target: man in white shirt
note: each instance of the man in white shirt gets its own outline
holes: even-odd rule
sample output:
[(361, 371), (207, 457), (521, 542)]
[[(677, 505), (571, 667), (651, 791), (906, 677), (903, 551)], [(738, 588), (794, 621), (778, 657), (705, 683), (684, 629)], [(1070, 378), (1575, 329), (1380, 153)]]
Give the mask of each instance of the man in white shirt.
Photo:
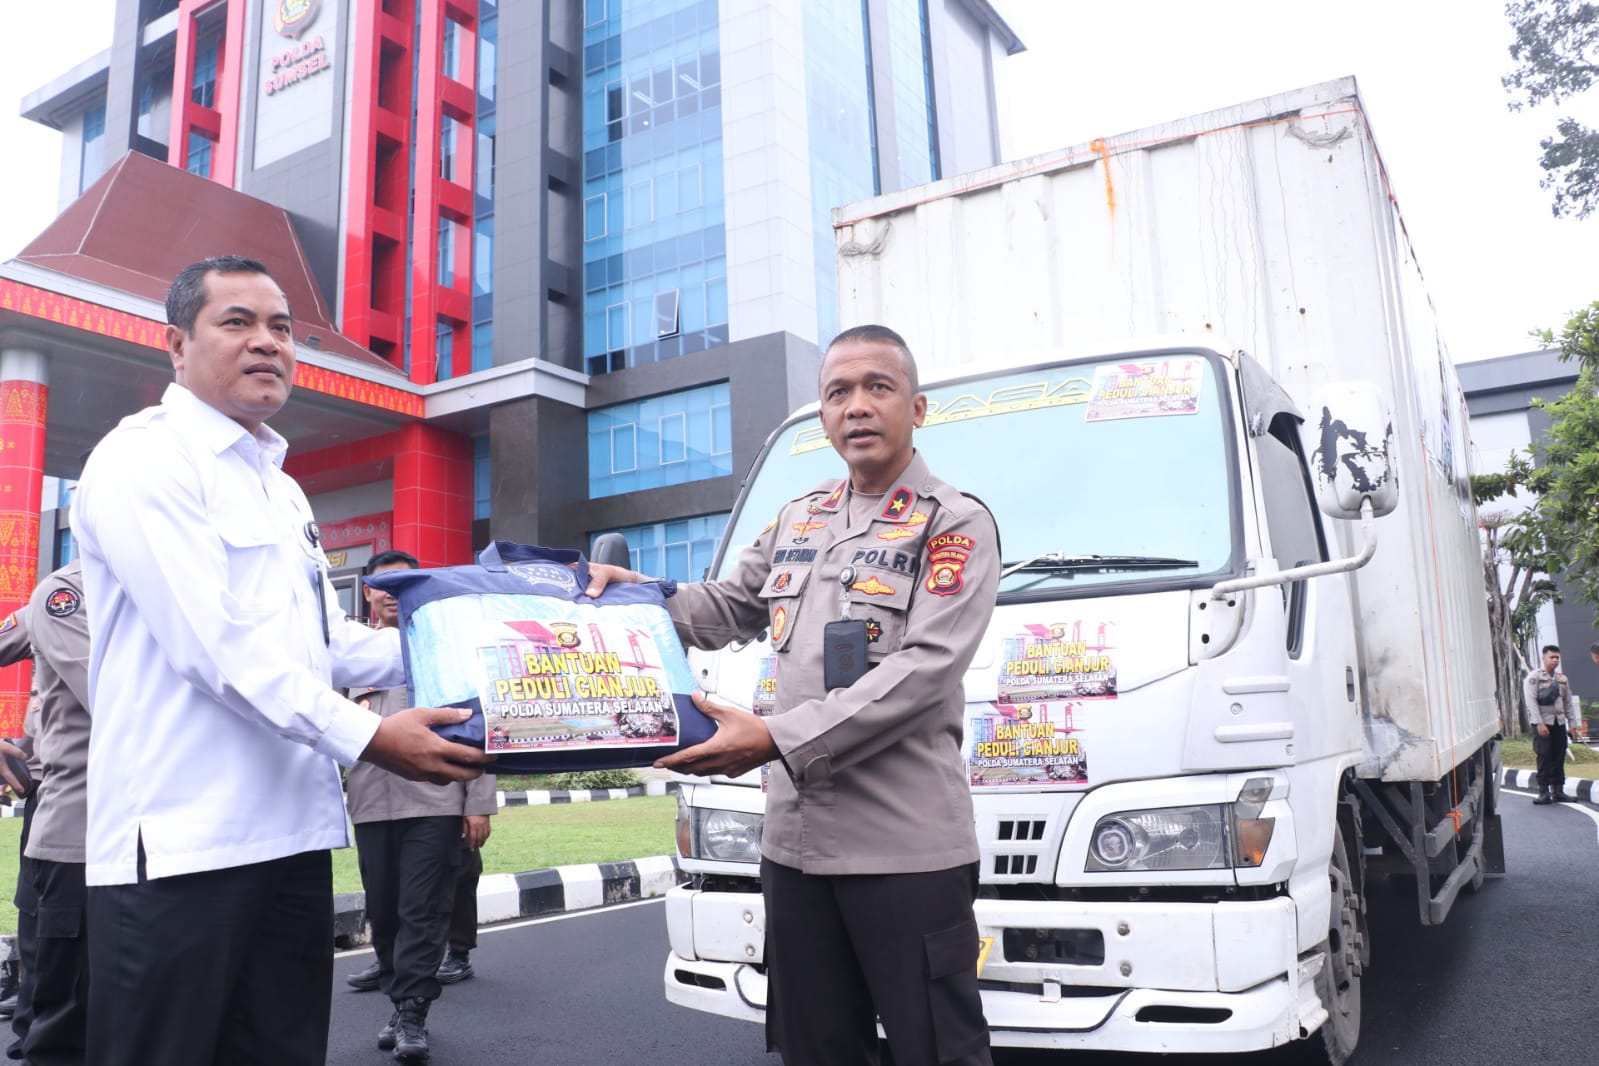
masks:
[(93, 450), (79, 485), (71, 517), (92, 612), (89, 693), (95, 721), (91, 735), (86, 852), (91, 996), (87, 1060), (101, 1066), (251, 1062), (322, 1064), (330, 1013), (332, 924), (330, 848), (349, 846), (338, 767), (362, 759), (404, 776), (441, 782), (477, 777), (487, 757), (436, 737), (430, 724), (463, 720), (466, 711), (414, 708), (381, 720), (331, 687), (393, 687), (404, 682), (396, 631), (368, 631), (341, 613), (306, 497), (280, 468), (287, 442), (264, 424), (288, 399), (295, 367), (291, 312), (283, 292), (258, 261), (226, 256), (185, 267), (169, 289), (167, 342), (176, 377), (159, 404), (128, 417)]

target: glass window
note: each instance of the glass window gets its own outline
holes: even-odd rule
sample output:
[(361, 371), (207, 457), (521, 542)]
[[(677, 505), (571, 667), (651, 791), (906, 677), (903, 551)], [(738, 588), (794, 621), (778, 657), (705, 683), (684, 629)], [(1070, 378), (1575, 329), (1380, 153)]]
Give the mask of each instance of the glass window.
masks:
[(472, 336), (472, 368), (474, 372), (490, 368), (493, 364), (493, 324), (491, 320), (474, 324)]
[(105, 122), (105, 107), (103, 103), (85, 111), (83, 115), (83, 130), (81, 142), (79, 183), (78, 190), (80, 194), (101, 176), (104, 168)]
[(699, 208), (702, 204), (701, 177), (701, 165), (696, 163), (681, 169), (677, 176), (677, 211), (681, 212)]
[(627, 190), (628, 224), (631, 228), (648, 224), (654, 220), (653, 181), (647, 178), (642, 181), (629, 185)]
[(676, 336), (679, 332), (679, 296), (677, 288), (657, 293), (654, 300), (655, 333), (656, 340)]
[(453, 181), (455, 177), (455, 148), (457, 124), (453, 118), (446, 116), (441, 120), (440, 145), (440, 176), (447, 181)]
[(591, 27), (604, 22), (607, 17), (607, 5), (606, 0), (585, 0), (585, 27)]
[(485, 296), (491, 294), (493, 289), (493, 237), (494, 219), (492, 215), (478, 217), (474, 233), (473, 280), (473, 292), (475, 296)]
[(628, 343), (628, 303), (615, 303), (607, 307), (607, 347), (612, 350), (626, 348)]
[(191, 86), (191, 101), (206, 108), (214, 108), (218, 58), (219, 38), (214, 37), (197, 43), (193, 79)]
[(590, 241), (605, 237), (608, 233), (607, 222), (607, 196), (604, 192), (586, 198), (584, 202), (584, 241)]
[(687, 437), (686, 414), (682, 411), (662, 415), (657, 423), (660, 443), (660, 462), (664, 464), (683, 462), (686, 457), (686, 443)]
[(683, 581), (702, 580), (706, 575), (719, 540), (729, 518), (728, 514), (720, 513), (647, 525), (600, 531), (591, 534), (590, 550), (599, 536), (609, 533), (620, 533), (627, 539), (631, 558), (631, 568), (647, 575)]
[(630, 422), (620, 425), (613, 426), (610, 431), (611, 441), (611, 452), (610, 473), (621, 473), (636, 470), (638, 465), (637, 426)]
[[(1242, 517), (1234, 480), (1236, 445), (1225, 384), (1216, 356), (1183, 354), (1144, 362), (1085, 361), (986, 376), (928, 390), (930, 416), (915, 437), (918, 450), (939, 475), (985, 501), (1004, 535), (1005, 561), (1022, 562), (1051, 552), (1071, 557), (1104, 554), (1147, 556), (1151, 561), (1136, 568), (1060, 566), (1017, 570), (1000, 580), (1000, 597), (1065, 599), (1106, 595), (1106, 586), (1131, 587), (1151, 581), (1202, 589), (1238, 572), (1242, 558)], [(844, 463), (827, 443), (816, 417), (784, 424), (754, 470), (729, 543), (749, 544), (800, 486), (845, 474)], [(1039, 509), (1037, 484), (993, 458), (1016, 441), (1034, 442), (1038, 456), (1093, 455), (1096, 462), (1072, 467), (1075, 498), (1100, 504), (1072, 509)], [(1189, 390), (1143, 390), (1159, 399), (1139, 398), (1139, 386), (1127, 382), (1147, 372), (1153, 379), (1191, 382)], [(1089, 403), (1096, 393), (1126, 396)], [(733, 552), (722, 556), (723, 574), (731, 564)]]
[[(589, 413), (590, 497), (595, 498), (730, 475), (732, 470), (730, 411), (730, 388), (725, 382), (599, 409)], [(626, 467), (617, 465), (618, 431), (626, 426), (626, 439), (634, 450), (624, 451), (634, 464)]]
[(455, 223), (447, 218), (440, 218), (438, 225), (438, 258), (437, 283), (446, 287), (454, 285), (455, 245)]
[(473, 437), (474, 520), (490, 519), (492, 490), (490, 459), (491, 451), (488, 435)]
[(189, 136), (186, 169), (191, 173), (209, 179), (211, 172), (212, 141), (197, 131), (191, 131)]
[(479, 96), (492, 101), (496, 99), (497, 85), (497, 18), (480, 22), (479, 49), (479, 61), (477, 75), (477, 91)]
[(436, 327), (435, 366), (435, 381), (447, 380), (453, 376), (452, 358), (453, 354), (453, 331), (451, 325), (441, 320)]

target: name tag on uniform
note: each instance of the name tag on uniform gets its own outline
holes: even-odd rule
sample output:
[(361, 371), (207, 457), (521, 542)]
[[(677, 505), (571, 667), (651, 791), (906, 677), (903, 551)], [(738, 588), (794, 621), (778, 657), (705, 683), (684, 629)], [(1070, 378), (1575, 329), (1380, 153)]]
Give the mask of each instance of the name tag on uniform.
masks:
[(868, 641), (867, 622), (863, 620), (837, 620), (824, 625), (823, 646), (824, 683), (827, 690), (850, 687), (866, 672), (868, 663), (867, 652)]

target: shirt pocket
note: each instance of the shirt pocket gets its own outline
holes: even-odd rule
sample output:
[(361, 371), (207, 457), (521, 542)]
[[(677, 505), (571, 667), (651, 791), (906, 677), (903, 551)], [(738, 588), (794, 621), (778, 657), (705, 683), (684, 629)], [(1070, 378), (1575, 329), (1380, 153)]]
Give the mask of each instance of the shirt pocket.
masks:
[(761, 598), (767, 603), (769, 615), (769, 646), (773, 652), (784, 650), (792, 636), (803, 591), (811, 577), (812, 566), (779, 566), (772, 569), (760, 593)]
[(875, 663), (900, 648), (903, 642), (910, 599), (918, 577), (907, 572), (892, 569), (856, 565), (857, 576), (848, 593), (852, 618), (866, 622), (868, 660)]

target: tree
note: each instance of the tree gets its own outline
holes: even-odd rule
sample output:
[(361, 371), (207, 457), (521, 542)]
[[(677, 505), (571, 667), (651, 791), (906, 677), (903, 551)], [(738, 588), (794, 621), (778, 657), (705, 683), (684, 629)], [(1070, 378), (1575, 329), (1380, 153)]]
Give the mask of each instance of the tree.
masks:
[(1548, 552), (1544, 527), (1536, 507), (1518, 514), (1507, 510), (1482, 510), (1481, 505), (1526, 488), (1536, 472), (1527, 455), (1513, 454), (1504, 473), (1472, 476), (1472, 491), (1479, 508), (1479, 525), (1483, 535), (1483, 566), (1487, 593), (1496, 693), (1503, 731), (1510, 736), (1520, 736), (1529, 721), (1522, 693), (1521, 678), (1531, 669), (1524, 651), (1536, 634), (1536, 614), (1545, 602), (1558, 601), (1558, 589), (1548, 575), (1553, 564)]
[[(1501, 82), (1514, 97), (1512, 111), (1549, 101), (1557, 105), (1590, 89), (1599, 77), (1599, 4), (1569, 0), (1513, 0), (1504, 8), (1516, 35), (1509, 51), (1516, 66)], [(1547, 173), (1540, 186), (1553, 192), (1553, 215), (1586, 218), (1599, 207), (1599, 133), (1568, 116), (1556, 122), (1556, 136), (1543, 138), (1541, 166)]]

